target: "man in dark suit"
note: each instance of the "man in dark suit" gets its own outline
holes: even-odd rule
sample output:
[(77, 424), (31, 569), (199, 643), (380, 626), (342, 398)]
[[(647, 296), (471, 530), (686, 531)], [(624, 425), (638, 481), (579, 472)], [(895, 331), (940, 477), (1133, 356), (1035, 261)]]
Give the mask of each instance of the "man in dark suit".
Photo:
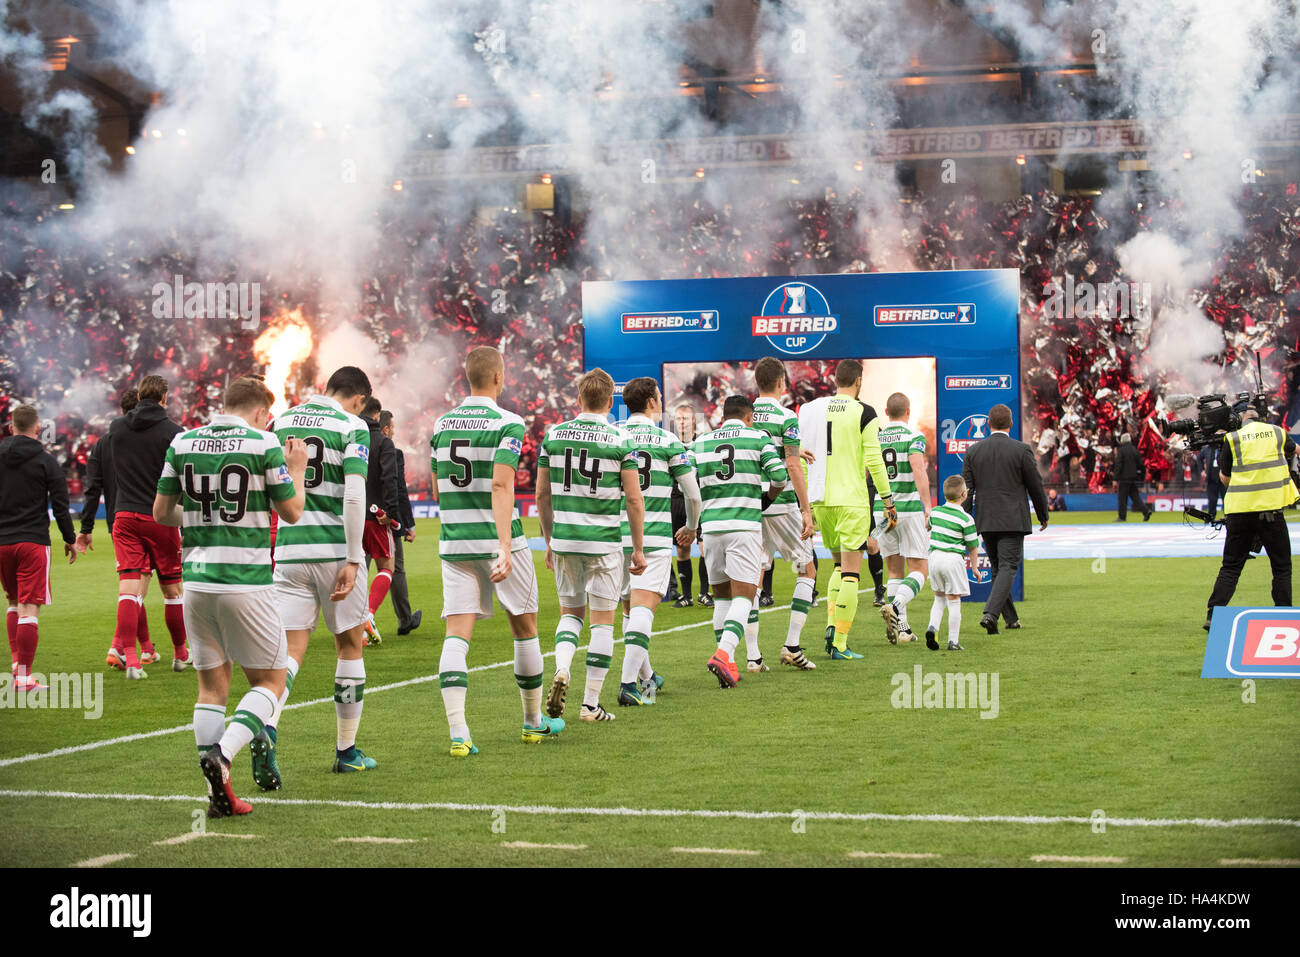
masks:
[[(404, 542), (413, 543), (415, 539), (414, 519), (408, 493), (403, 451), (394, 445), (396, 457), (398, 508), (397, 519), (402, 527), (401, 533), (394, 536), (394, 557), (395, 565), (390, 593), (394, 610), (398, 621), (398, 636), (405, 636), (418, 627), (422, 619), (422, 610), (411, 610), (404, 564)], [(384, 410), (378, 415), (382, 434), (392, 441), (395, 433), (392, 411)]]
[(1013, 583), (1023, 558), (1023, 538), (1032, 531), (1027, 499), (1031, 497), (1042, 531), (1047, 528), (1049, 517), (1048, 504), (1033, 451), (1028, 444), (1011, 438), (1012, 413), (1008, 406), (999, 403), (990, 410), (988, 420), (990, 435), (969, 448), (965, 455), (962, 474), (970, 494), (966, 506), (973, 516), (992, 567), (992, 587), (980, 624), (991, 635), (998, 634), (997, 618), (1002, 613), (1008, 618), (1008, 628), (1019, 628), (1020, 623), (1010, 596)]
[(1154, 510), (1143, 501), (1139, 490), (1145, 468), (1140, 452), (1133, 444), (1131, 437), (1127, 432), (1120, 436), (1114, 471), (1116, 485), (1118, 518), (1121, 522), (1127, 520), (1127, 506), (1131, 502), (1135, 509), (1143, 515), (1143, 521), (1149, 521)]

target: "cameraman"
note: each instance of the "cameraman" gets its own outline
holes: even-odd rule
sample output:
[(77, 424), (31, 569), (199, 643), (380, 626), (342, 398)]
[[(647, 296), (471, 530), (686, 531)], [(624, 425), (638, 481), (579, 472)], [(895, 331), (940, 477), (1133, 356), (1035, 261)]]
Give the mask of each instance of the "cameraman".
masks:
[(1227, 605), (1231, 600), (1242, 569), (1255, 541), (1259, 541), (1268, 555), (1272, 569), (1272, 598), (1277, 607), (1291, 606), (1292, 600), (1292, 578), (1290, 537), (1283, 510), (1295, 503), (1300, 496), (1292, 479), (1287, 461), (1295, 455), (1296, 445), (1282, 428), (1259, 421), (1259, 413), (1251, 407), (1242, 413), (1243, 427), (1224, 436), (1219, 456), (1219, 468), (1226, 491), (1224, 498), (1227, 531), (1221, 568), (1211, 596), (1204, 628), (1208, 631), (1214, 607)]

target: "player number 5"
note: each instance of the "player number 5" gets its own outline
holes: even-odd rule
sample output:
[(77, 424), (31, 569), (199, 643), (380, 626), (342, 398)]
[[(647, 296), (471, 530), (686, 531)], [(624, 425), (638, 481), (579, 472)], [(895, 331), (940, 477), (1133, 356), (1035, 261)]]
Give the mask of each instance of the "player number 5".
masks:
[(450, 442), (450, 459), (453, 465), (460, 467), (461, 475), (449, 474), (448, 479), (455, 488), (467, 488), (472, 482), (472, 463), (463, 453), (471, 444), (469, 440), (460, 439)]

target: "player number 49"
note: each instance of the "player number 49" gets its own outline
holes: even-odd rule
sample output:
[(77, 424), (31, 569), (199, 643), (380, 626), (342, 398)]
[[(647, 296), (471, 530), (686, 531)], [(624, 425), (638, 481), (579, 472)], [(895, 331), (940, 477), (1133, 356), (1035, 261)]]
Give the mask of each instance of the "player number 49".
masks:
[(184, 494), (199, 504), (203, 523), (212, 523), (215, 510), (223, 522), (231, 524), (239, 522), (246, 514), (250, 480), (250, 473), (243, 466), (232, 464), (225, 466), (216, 476), (216, 488), (211, 487), (214, 476), (209, 473), (198, 475), (192, 464), (186, 464), (184, 471)]

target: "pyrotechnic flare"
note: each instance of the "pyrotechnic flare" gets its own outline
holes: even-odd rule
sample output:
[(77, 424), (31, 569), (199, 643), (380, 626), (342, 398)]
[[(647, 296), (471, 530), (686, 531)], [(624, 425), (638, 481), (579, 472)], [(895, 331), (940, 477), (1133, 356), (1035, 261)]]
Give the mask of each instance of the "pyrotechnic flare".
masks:
[(254, 354), (256, 359), (265, 365), (265, 384), (275, 397), (275, 403), (271, 410), (273, 417), (284, 411), (290, 406), (289, 395), (289, 380), (294, 367), (306, 360), (313, 351), (313, 335), (310, 327), (302, 318), (300, 310), (296, 309), (272, 322), (268, 327), (254, 342)]

